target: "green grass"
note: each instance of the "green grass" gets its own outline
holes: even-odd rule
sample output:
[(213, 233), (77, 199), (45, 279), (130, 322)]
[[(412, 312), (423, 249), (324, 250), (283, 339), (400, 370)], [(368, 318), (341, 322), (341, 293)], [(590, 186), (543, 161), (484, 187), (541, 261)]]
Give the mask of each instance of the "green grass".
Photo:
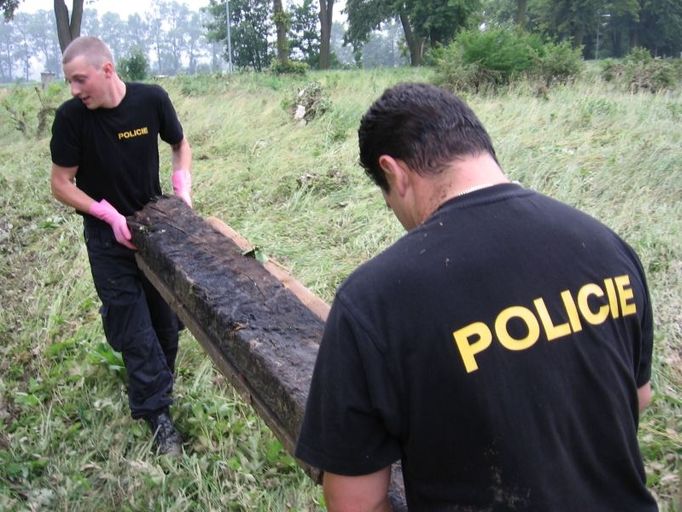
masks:
[[(82, 241), (80, 218), (49, 197), (49, 138), (19, 133), (0, 106), (0, 206), (0, 474), (0, 510), (321, 510), (321, 495), (252, 410), (239, 399), (189, 333), (182, 336), (173, 413), (188, 438), (185, 455), (175, 461), (150, 455), (146, 426), (129, 418), (121, 359), (106, 346)], [(403, 230), (385, 207), (380, 194), (357, 165), (357, 127), (360, 116), (385, 87), (402, 80), (429, 80), (429, 69), (317, 72), (294, 78), (261, 74), (169, 79), (162, 82), (171, 94), (194, 151), (194, 206), (201, 215), (219, 217), (288, 268), (317, 294), (329, 301), (339, 283), (359, 264), (401, 236)], [(663, 510), (678, 510), (682, 448), (682, 149), (682, 92), (664, 95), (624, 94), (595, 79), (550, 90), (546, 100), (523, 84), (497, 95), (465, 96), (491, 132), (501, 162), (512, 179), (592, 213), (616, 230), (638, 251), (646, 269), (655, 309), (654, 402), (641, 418), (640, 440), (649, 482)], [(290, 110), (298, 89), (313, 80), (320, 82), (332, 108), (304, 127), (293, 121)], [(38, 100), (29, 93), (2, 89), (0, 100), (10, 99), (35, 130)], [(169, 151), (162, 149), (163, 188), (169, 191)], [(67, 98), (64, 87), (53, 98)]]

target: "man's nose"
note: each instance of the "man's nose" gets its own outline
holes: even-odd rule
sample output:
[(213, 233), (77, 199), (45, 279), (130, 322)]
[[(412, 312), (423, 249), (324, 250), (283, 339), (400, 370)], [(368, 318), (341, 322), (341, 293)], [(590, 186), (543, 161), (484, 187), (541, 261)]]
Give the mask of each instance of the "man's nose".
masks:
[(70, 88), (72, 96), (77, 97), (80, 91), (80, 87), (72, 82), (70, 85)]

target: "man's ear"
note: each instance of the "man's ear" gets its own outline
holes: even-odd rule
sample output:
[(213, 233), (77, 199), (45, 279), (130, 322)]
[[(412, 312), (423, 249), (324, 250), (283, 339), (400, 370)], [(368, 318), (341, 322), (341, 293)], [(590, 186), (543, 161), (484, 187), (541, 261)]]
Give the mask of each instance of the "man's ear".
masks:
[(102, 65), (102, 69), (104, 72), (106, 77), (111, 77), (114, 71), (114, 64), (108, 61)]
[(390, 189), (394, 189), (402, 198), (404, 196), (409, 185), (409, 181), (408, 170), (403, 162), (388, 155), (381, 155), (378, 160), (379, 165), (384, 172)]

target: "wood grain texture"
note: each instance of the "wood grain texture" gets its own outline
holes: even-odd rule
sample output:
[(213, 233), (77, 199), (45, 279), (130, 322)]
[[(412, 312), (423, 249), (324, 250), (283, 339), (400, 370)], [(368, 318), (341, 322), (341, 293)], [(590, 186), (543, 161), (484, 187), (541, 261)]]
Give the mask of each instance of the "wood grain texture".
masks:
[[(128, 219), (134, 243), (138, 248), (138, 264), (211, 358), (218, 369), (232, 384), (280, 440), (287, 451), (293, 454), (303, 415), (317, 352), (329, 306), (274, 262), (260, 263), (255, 259), (244, 255), (251, 245), (233, 229), (216, 219), (204, 220), (176, 197), (161, 197)], [(395, 465), (389, 494), (395, 510), (406, 510), (400, 467)], [(314, 481), (320, 482), (320, 470), (297, 461)]]

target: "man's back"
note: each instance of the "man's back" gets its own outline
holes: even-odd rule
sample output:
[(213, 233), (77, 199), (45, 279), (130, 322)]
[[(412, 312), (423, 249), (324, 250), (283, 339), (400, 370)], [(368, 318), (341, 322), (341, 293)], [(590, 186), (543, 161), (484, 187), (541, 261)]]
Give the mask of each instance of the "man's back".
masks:
[(422, 224), (376, 258), (359, 268), (339, 290), (317, 364), (325, 369), (324, 408), (317, 435), (302, 433), (299, 448), (324, 459), (334, 445), (349, 457), (323, 461), (321, 468), (343, 474), (366, 474), (402, 456), (409, 506), (415, 510), (656, 510), (656, 504), (647, 491), (636, 436), (638, 414), (637, 388), (649, 381), (652, 336), (651, 311), (640, 263), (630, 249), (605, 227), (580, 212), (515, 185), (499, 185), (450, 200)]

